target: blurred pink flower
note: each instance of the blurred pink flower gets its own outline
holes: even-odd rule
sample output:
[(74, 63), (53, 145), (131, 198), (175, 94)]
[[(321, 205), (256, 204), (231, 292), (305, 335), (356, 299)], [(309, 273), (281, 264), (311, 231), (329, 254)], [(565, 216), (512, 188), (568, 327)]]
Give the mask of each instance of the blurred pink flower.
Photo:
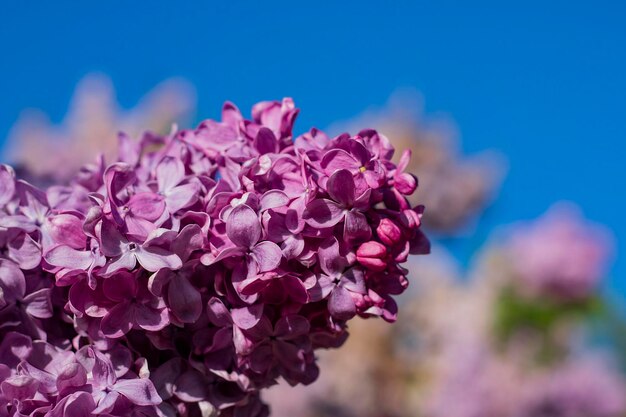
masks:
[[(173, 123), (187, 123), (195, 108), (195, 93), (192, 86), (180, 79), (170, 79), (160, 84), (147, 94), (131, 109), (123, 109), (117, 102), (114, 88), (111, 82), (106, 76), (99, 74), (91, 74), (82, 79), (77, 86), (68, 111), (60, 125), (53, 124), (44, 112), (37, 110), (28, 110), (23, 113), (13, 127), (7, 140), (6, 158), (17, 167), (26, 171), (34, 182), (51, 182), (55, 179), (66, 180), (85, 164), (94, 160), (94, 156), (102, 151), (110, 162), (116, 154), (118, 132), (123, 131), (133, 138), (147, 129), (158, 133), (169, 133)], [(67, 152), (59, 152), (59, 149), (67, 149)]]
[(610, 364), (595, 357), (572, 359), (554, 370), (541, 374), (527, 384), (527, 392), (514, 417), (539, 417), (548, 416), (571, 417), (622, 417), (626, 412), (626, 380)]
[(612, 249), (610, 233), (600, 226), (586, 221), (575, 206), (560, 204), (551, 208), (543, 217), (532, 223), (524, 223), (516, 228), (511, 238), (509, 249), (510, 259), (522, 285), (534, 294), (553, 297), (564, 300), (575, 300), (591, 296), (607, 272), (608, 263)]

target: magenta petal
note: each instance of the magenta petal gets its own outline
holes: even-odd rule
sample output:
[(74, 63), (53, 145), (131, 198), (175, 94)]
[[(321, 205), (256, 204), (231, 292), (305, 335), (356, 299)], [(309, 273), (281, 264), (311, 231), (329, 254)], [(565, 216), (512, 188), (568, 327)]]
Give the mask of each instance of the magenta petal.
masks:
[(285, 368), (293, 372), (300, 373), (304, 371), (306, 365), (305, 364), (303, 353), (299, 347), (291, 343), (279, 340), (274, 343), (275, 355), (279, 363)]
[(0, 288), (2, 288), (5, 301), (10, 302), (21, 299), (24, 295), (26, 290), (26, 283), (24, 275), (20, 269), (12, 262), (0, 259)]
[(127, 379), (119, 380), (113, 385), (112, 389), (121, 394), (137, 405), (142, 406), (157, 405), (161, 403), (162, 401), (157, 392), (152, 382), (148, 379), (138, 378), (140, 379)]
[(245, 249), (238, 247), (232, 247), (221, 250), (217, 256), (213, 256), (212, 254), (206, 253), (201, 257), (201, 262), (205, 265), (211, 265), (220, 261), (231, 257), (242, 256), (245, 254)]
[(307, 204), (307, 197), (301, 197), (294, 200), (285, 214), (285, 225), (287, 229), (293, 233), (299, 233), (303, 230), (305, 226), (305, 222), (303, 218), (303, 214), (306, 208)]
[(344, 272), (340, 280), (340, 285), (344, 288), (354, 293), (363, 294), (367, 292), (365, 281), (364, 272), (359, 268), (351, 268)]
[(54, 266), (59, 266), (65, 268), (80, 270), (87, 270), (93, 261), (93, 254), (89, 251), (82, 251), (74, 249), (69, 246), (61, 245), (63, 246), (57, 246), (53, 248), (44, 255), (44, 259), (50, 264)]
[(272, 365), (274, 359), (274, 355), (271, 346), (267, 343), (256, 347), (250, 356), (250, 366), (253, 371), (260, 373), (266, 372)]
[(107, 279), (103, 282), (102, 287), (103, 291), (107, 298), (113, 301), (120, 302), (130, 300), (128, 299), (133, 298), (137, 295), (138, 289), (137, 280), (134, 274), (125, 271), (119, 273), (114, 276)]
[(119, 393), (113, 391), (107, 393), (99, 402), (97, 408), (91, 412), (95, 415), (107, 415), (114, 408), (117, 401), (120, 395)]
[(276, 324), (275, 327), (274, 336), (286, 339), (291, 339), (309, 333), (310, 327), (308, 320), (304, 317), (299, 315), (290, 315), (281, 318)]
[(89, 393), (83, 392), (77, 392), (70, 395), (67, 404), (64, 409), (65, 416), (80, 417), (92, 417), (92, 413), (96, 406), (93, 397)]
[(106, 352), (110, 360), (114, 370), (116, 378), (120, 378), (126, 375), (133, 365), (133, 355), (129, 349), (120, 345)]
[(261, 225), (256, 212), (246, 205), (239, 205), (232, 210), (226, 222), (226, 232), (230, 240), (239, 247), (250, 248), (259, 241), (261, 234)]
[(127, 230), (126, 236), (133, 238), (139, 241), (145, 241), (148, 235), (156, 229), (155, 224), (151, 221), (131, 215), (125, 217), (125, 223)]
[(282, 256), (282, 251), (275, 243), (268, 241), (263, 241), (254, 246), (252, 253), (259, 267), (259, 272), (266, 272), (275, 269), (280, 263)]
[(170, 308), (176, 317), (184, 323), (192, 323), (198, 320), (202, 312), (202, 298), (200, 292), (190, 283), (188, 279), (176, 273), (170, 281), (168, 292), (168, 300)]
[(403, 173), (396, 176), (394, 186), (399, 192), (405, 195), (409, 195), (413, 193), (417, 187), (417, 181), (416, 177), (411, 174), (407, 173)]
[(254, 145), (255, 147), (261, 155), (268, 153), (272, 153), (277, 152), (278, 148), (278, 143), (273, 131), (265, 127), (259, 128), (259, 130), (254, 141)]
[(87, 346), (82, 348), (77, 352), (76, 357), (77, 361), (83, 365), (88, 372), (91, 372), (92, 379), (95, 385), (101, 387), (107, 387), (115, 382), (115, 373), (112, 365), (109, 359), (104, 355), (91, 346)]
[(233, 333), (233, 327), (223, 327), (216, 331), (213, 336), (211, 345), (209, 349), (211, 351), (217, 351), (230, 348), (234, 344)]
[(66, 365), (58, 376), (56, 382), (57, 388), (60, 393), (62, 393), (66, 390), (70, 390), (76, 387), (81, 387), (87, 383), (87, 374), (85, 368), (81, 364), (73, 362)]
[(177, 186), (183, 179), (185, 175), (185, 168), (183, 163), (179, 158), (169, 157), (170, 156), (164, 158), (157, 166), (156, 171), (157, 182), (159, 191), (165, 194), (170, 190)]
[(240, 111), (234, 103), (228, 101), (224, 103), (222, 110), (222, 118), (223, 122), (229, 125), (237, 127), (243, 119), (243, 117)]
[(329, 296), (335, 287), (333, 279), (326, 275), (320, 275), (317, 280), (314, 286), (308, 290), (310, 300), (313, 302), (319, 301)]
[(360, 165), (361, 166), (365, 165), (371, 160), (372, 156), (370, 152), (364, 145), (357, 141), (351, 140), (349, 143), (349, 150), (351, 154)]
[(269, 283), (269, 279), (273, 278), (274, 274), (269, 275), (265, 274), (258, 274), (260, 275), (252, 274), (253, 275), (248, 274), (249, 276), (245, 279), (239, 282), (235, 286), (236, 290), (240, 296), (243, 296), (242, 300), (247, 302), (251, 302), (253, 300), (250, 298), (245, 298), (256, 295), (261, 291), (267, 287)]
[(167, 207), (170, 213), (175, 213), (180, 210), (193, 204), (198, 200), (198, 193), (200, 189), (200, 185), (196, 182), (187, 183), (174, 188), (166, 194), (165, 199)]
[(106, 337), (115, 338), (121, 337), (130, 331), (133, 326), (134, 319), (135, 314), (134, 309), (128, 302), (122, 302), (111, 309), (109, 313), (103, 318), (100, 325), (100, 329)]
[(108, 277), (121, 270), (127, 270), (129, 271), (134, 269), (136, 265), (137, 261), (135, 254), (130, 252), (127, 252), (119, 256), (108, 263), (100, 270), (99, 274), (104, 277)]
[(162, 399), (166, 400), (172, 397), (174, 389), (174, 382), (182, 372), (183, 368), (183, 360), (180, 358), (173, 358), (158, 367), (155, 371), (151, 373), (151, 378), (154, 382), (157, 392)]
[(308, 225), (318, 228), (325, 228), (334, 226), (342, 220), (345, 212), (343, 208), (333, 201), (325, 199), (315, 199), (306, 208), (302, 216)]
[(44, 225), (45, 229), (54, 242), (58, 244), (64, 244), (77, 249), (81, 249), (85, 247), (87, 241), (83, 229), (83, 221), (74, 215), (62, 213), (49, 218), (47, 222)]
[(0, 227), (6, 228), (8, 229), (13, 228), (20, 229), (29, 233), (38, 229), (33, 222), (27, 217), (22, 215), (13, 215), (11, 216), (4, 216), (0, 217)]
[(202, 248), (204, 243), (204, 238), (202, 230), (197, 224), (189, 224), (182, 229), (174, 242), (173, 241), (172, 248), (173, 252), (177, 254), (183, 261), (187, 260), (192, 252)]
[(278, 190), (271, 190), (264, 193), (260, 200), (260, 210), (263, 211), (270, 209), (288, 205), (290, 200), (288, 196), (282, 191)]
[(0, 343), (0, 355), (3, 363), (8, 365), (14, 369), (20, 361), (26, 359), (32, 351), (32, 342), (31, 338), (20, 333), (14, 332), (9, 332), (4, 335), (2, 340)]
[(38, 243), (33, 240), (27, 233), (21, 233), (21, 234), (9, 242), (8, 247), (9, 257), (17, 263), (21, 269), (28, 270), (37, 267), (41, 261), (41, 248)]
[(398, 308), (397, 304), (395, 300), (389, 296), (385, 296), (385, 303), (384, 307), (382, 311), (382, 318), (386, 321), (392, 323), (396, 321), (397, 319)]
[(332, 199), (336, 201), (345, 207), (350, 207), (354, 204), (356, 189), (353, 174), (347, 170), (341, 169), (331, 175), (327, 182), (327, 190)]
[(345, 258), (341, 256), (339, 249), (339, 244), (336, 238), (332, 237), (323, 241), (318, 250), (318, 258), (322, 269), (328, 276), (334, 276), (342, 272), (347, 265)]
[(91, 394), (81, 391), (70, 394), (59, 401), (55, 406), (45, 417), (91, 417), (96, 407), (94, 400)]
[(409, 149), (405, 149), (402, 154), (396, 168), (396, 172), (404, 172), (408, 166), (409, 163), (412, 155), (412, 151)]
[(148, 235), (143, 245), (145, 247), (159, 246), (160, 247), (169, 247), (178, 235), (174, 230), (170, 230), (163, 228), (157, 228)]
[(196, 370), (191, 370), (186, 372), (176, 380), (174, 388), (174, 394), (181, 400), (187, 402), (196, 402), (204, 400), (208, 395), (210, 385), (206, 377)]
[(380, 160), (374, 160), (367, 163), (365, 167), (365, 171), (362, 173), (362, 177), (367, 185), (373, 189), (377, 189), (385, 184), (387, 177), (387, 172), (384, 165)]
[(143, 268), (151, 272), (155, 272), (162, 268), (167, 268), (173, 270), (178, 269), (182, 267), (182, 261), (177, 255), (159, 247), (153, 246), (155, 247), (138, 247), (136, 251), (136, 258)]
[(257, 305), (243, 307), (232, 310), (232, 319), (235, 325), (242, 329), (247, 330), (257, 325), (263, 314), (263, 304), (255, 304)]
[(344, 150), (340, 149), (332, 149), (324, 154), (320, 164), (321, 166), (327, 174), (331, 174), (338, 170), (343, 169), (351, 169), (358, 170), (361, 166), (359, 162), (354, 157)]
[(344, 225), (344, 239), (347, 241), (360, 241), (369, 240), (372, 235), (372, 231), (367, 220), (366, 216), (362, 213), (355, 210), (352, 210), (347, 213)]
[[(40, 363), (38, 367), (28, 362), (23, 362), (20, 367), (24, 369), (25, 373), (34, 378), (39, 382), (39, 386), (38, 390), (43, 393), (52, 393), (56, 391), (56, 376), (46, 370), (39, 369), (41, 368), (45, 368), (46, 363)], [(45, 359), (38, 355), (45, 355), (47, 353), (53, 353), (51, 352), (43, 352), (39, 351), (33, 354), (38, 356), (37, 359), (46, 361), (50, 359)]]
[(114, 257), (123, 253), (125, 244), (127, 241), (120, 233), (112, 222), (104, 220), (101, 225), (100, 238), (100, 247), (102, 254), (108, 257)]
[(341, 287), (336, 287), (330, 295), (328, 302), (329, 311), (333, 317), (343, 320), (347, 320), (353, 317), (356, 313), (356, 307), (351, 295), (347, 290)]
[(304, 283), (299, 278), (294, 276), (289, 275), (281, 279), (283, 287), (288, 293), (290, 298), (295, 302), (301, 304), (306, 304), (309, 300), (309, 295), (306, 287)]
[(210, 322), (219, 327), (224, 327), (229, 326), (232, 322), (231, 315), (229, 311), (224, 304), (220, 299), (216, 297), (212, 297), (209, 301), (207, 305), (207, 312)]
[(168, 269), (161, 269), (155, 273), (150, 276), (148, 283), (148, 288), (150, 292), (157, 296), (161, 296), (163, 291), (164, 287), (176, 273)]
[(282, 252), (286, 259), (292, 259), (298, 257), (304, 251), (305, 245), (305, 241), (301, 236), (297, 235), (290, 235), (284, 240), (281, 246)]
[(26, 312), (33, 317), (43, 319), (52, 317), (53, 311), (52, 302), (50, 293), (52, 289), (44, 288), (31, 293), (24, 298), (23, 302), (26, 306)]
[(5, 398), (9, 398), (18, 401), (28, 399), (33, 397), (37, 391), (39, 384), (37, 380), (25, 375), (16, 375), (8, 378), (0, 384), (0, 391)]
[(157, 331), (162, 329), (169, 324), (169, 317), (166, 308), (160, 310), (144, 305), (135, 309), (135, 323), (144, 330), (153, 331)]
[(162, 215), (165, 208), (164, 198), (157, 194), (149, 192), (143, 192), (135, 195), (131, 198), (128, 204), (132, 216), (150, 221), (155, 221)]

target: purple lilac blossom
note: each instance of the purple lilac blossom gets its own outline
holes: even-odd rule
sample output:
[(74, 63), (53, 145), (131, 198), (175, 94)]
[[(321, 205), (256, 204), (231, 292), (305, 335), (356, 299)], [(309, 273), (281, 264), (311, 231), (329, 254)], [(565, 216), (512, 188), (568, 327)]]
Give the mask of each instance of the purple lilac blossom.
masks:
[(601, 227), (585, 221), (575, 207), (562, 204), (552, 208), (541, 218), (532, 224), (527, 224), (515, 231), (511, 239), (509, 252), (522, 287), (535, 294), (551, 297), (561, 300), (580, 300), (591, 296), (606, 273), (611, 249), (610, 234)]
[(564, 363), (552, 372), (537, 376), (530, 386), (519, 405), (514, 417), (556, 416), (563, 417), (620, 417), (626, 413), (626, 382), (621, 374), (613, 369), (610, 364), (598, 358), (592, 356), (588, 358), (580, 358), (572, 359)]
[(420, 230), (423, 207), (411, 207), (406, 198), (416, 190), (417, 179), (404, 171), (410, 153), (405, 153), (398, 168), (391, 161), (394, 151), (387, 139), (372, 130), (330, 139), (316, 129), (294, 139), (291, 131), (298, 112), (291, 99), (254, 105), (252, 120), (246, 120), (235, 106), (226, 102), (221, 121), (206, 120), (193, 130), (174, 131), (164, 138), (148, 132), (135, 141), (121, 134), (118, 159), (107, 163), (102, 156), (81, 170), (69, 184), (59, 184), (42, 191), (19, 179), (9, 166), (0, 166), (0, 352), (0, 416), (194, 416), (215, 413), (222, 416), (263, 417), (269, 412), (260, 399), (260, 391), (276, 383), (280, 376), (292, 385), (312, 383), (319, 375), (314, 350), (341, 346), (347, 335), (345, 322), (356, 315), (395, 321), (398, 309), (393, 297), (407, 288), (406, 270), (401, 266), (409, 254), (428, 254), (430, 244)]

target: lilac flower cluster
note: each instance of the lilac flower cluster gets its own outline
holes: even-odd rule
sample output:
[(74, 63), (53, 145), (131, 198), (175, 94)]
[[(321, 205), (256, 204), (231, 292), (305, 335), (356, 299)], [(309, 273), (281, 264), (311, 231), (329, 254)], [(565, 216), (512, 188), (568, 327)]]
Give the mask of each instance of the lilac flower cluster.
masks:
[(423, 207), (412, 208), (406, 199), (417, 187), (416, 177), (404, 171), (411, 153), (404, 152), (397, 167), (391, 160), (394, 150), (385, 137), (372, 130), (330, 138), (316, 128), (293, 140), (292, 127), (298, 112), (289, 98), (279, 102), (262, 102), (253, 107), (252, 120), (245, 120), (235, 105), (225, 103), (221, 121), (206, 120), (194, 130), (178, 131), (164, 137), (146, 133), (137, 141), (121, 134), (118, 161), (107, 165), (102, 157), (80, 170), (69, 185), (52, 186), (44, 192), (17, 178), (9, 166), (0, 169), (0, 416), (192, 416), (211, 415), (251, 417), (268, 415), (259, 393), (281, 377), (291, 384), (312, 383), (318, 375), (314, 350), (341, 346), (347, 335), (345, 323), (356, 315), (394, 321), (398, 310), (393, 298), (407, 287), (406, 270), (400, 266), (410, 254), (428, 253), (430, 244), (419, 228)]
[(572, 359), (565, 362), (552, 372), (537, 376), (523, 394), (518, 407), (515, 413), (515, 417), (555, 416), (570, 417), (586, 416), (595, 417), (620, 417), (626, 413), (626, 385), (623, 377), (615, 368), (614, 364), (601, 358), (591, 356)]
[(565, 301), (578, 301), (590, 298), (607, 272), (611, 250), (611, 236), (603, 227), (584, 220), (582, 214), (574, 207), (564, 204), (554, 206), (535, 223), (525, 224), (515, 229), (509, 244), (508, 252), (521, 285), (534, 295), (544, 296)]

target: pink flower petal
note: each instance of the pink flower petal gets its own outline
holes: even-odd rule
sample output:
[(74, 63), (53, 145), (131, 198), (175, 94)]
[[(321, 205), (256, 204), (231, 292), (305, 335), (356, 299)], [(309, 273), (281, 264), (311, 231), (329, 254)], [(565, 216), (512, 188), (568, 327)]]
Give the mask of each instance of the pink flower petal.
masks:
[(347, 290), (341, 287), (336, 287), (329, 296), (328, 307), (330, 312), (333, 317), (343, 320), (347, 320), (353, 317), (356, 313), (356, 307), (351, 295)]
[(80, 270), (87, 270), (93, 261), (93, 256), (90, 251), (78, 250), (74, 249), (69, 246), (61, 245), (53, 248), (44, 255), (44, 259), (50, 264), (54, 266), (59, 266), (65, 268)]
[(111, 389), (121, 394), (127, 398), (133, 403), (140, 406), (158, 405), (162, 402), (152, 382), (148, 379), (138, 378), (140, 379), (123, 379), (116, 382)]
[(202, 312), (202, 298), (200, 292), (190, 283), (188, 279), (175, 273), (169, 284), (168, 295), (169, 306), (175, 316), (184, 323), (193, 323), (198, 320)]
[(282, 251), (275, 243), (268, 241), (263, 241), (254, 246), (252, 253), (256, 261), (259, 268), (259, 272), (265, 272), (273, 270), (280, 264), (282, 256)]
[(133, 322), (135, 321), (135, 309), (127, 302), (122, 302), (111, 309), (111, 311), (101, 320), (100, 329), (105, 336), (111, 338), (118, 338), (129, 332), (133, 326)]
[(182, 261), (177, 255), (159, 247), (153, 246), (155, 247), (137, 247), (136, 254), (137, 260), (141, 265), (145, 269), (152, 272), (155, 272), (162, 268), (168, 268), (172, 270), (178, 269), (182, 267)]
[(344, 207), (349, 208), (354, 204), (356, 189), (353, 174), (344, 168), (333, 173), (327, 181), (327, 190), (332, 199), (339, 203)]
[(157, 165), (156, 172), (157, 182), (159, 191), (164, 194), (176, 187), (183, 179), (185, 175), (185, 168), (181, 160), (178, 158), (167, 156)]
[(248, 205), (239, 205), (232, 210), (226, 222), (226, 232), (230, 240), (239, 247), (250, 248), (259, 241), (261, 234), (261, 225), (257, 215)]
[(307, 224), (313, 227), (320, 228), (324, 228), (331, 227), (343, 220), (345, 213), (344, 209), (335, 202), (327, 199), (315, 199), (306, 208), (303, 214), (303, 218)]

